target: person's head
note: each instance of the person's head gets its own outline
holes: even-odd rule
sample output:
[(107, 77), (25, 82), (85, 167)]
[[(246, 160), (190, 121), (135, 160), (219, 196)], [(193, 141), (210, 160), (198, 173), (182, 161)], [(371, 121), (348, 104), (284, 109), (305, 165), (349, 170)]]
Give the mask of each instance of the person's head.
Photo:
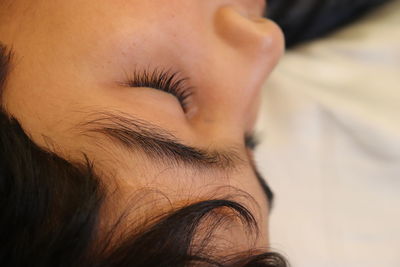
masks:
[(283, 36), (275, 24), (262, 18), (265, 1), (247, 0), (123, 0), (19, 1), (0, 0), (0, 180), (0, 237), (3, 243), (0, 253), (0, 266), (251, 266), (284, 266), (284, 260), (269, 250), (268, 219), (273, 194), (257, 172), (252, 156), (252, 133), (259, 105), (260, 88), (283, 52)]

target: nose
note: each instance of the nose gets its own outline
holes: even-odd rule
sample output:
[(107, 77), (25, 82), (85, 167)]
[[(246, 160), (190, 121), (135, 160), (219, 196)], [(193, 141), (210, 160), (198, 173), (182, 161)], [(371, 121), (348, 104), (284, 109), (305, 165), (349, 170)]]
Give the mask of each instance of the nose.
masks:
[(209, 74), (213, 81), (207, 95), (207, 99), (202, 99), (204, 104), (200, 118), (206, 126), (205, 131), (215, 137), (220, 136), (235, 138), (243, 138), (245, 131), (251, 131), (257, 116), (260, 99), (260, 92), (265, 80), (271, 72), (283, 52), (283, 34), (277, 25), (271, 21), (260, 17), (251, 17), (245, 12), (246, 8), (242, 5), (232, 4), (221, 6), (216, 10), (213, 23), (214, 40), (217, 40), (213, 47), (218, 47), (213, 51), (216, 59), (209, 64), (211, 69), (218, 71), (218, 77)]
[(279, 45), (277, 43), (281, 33), (276, 24), (269, 20), (264, 18), (252, 15), (244, 8), (240, 6), (235, 6), (225, 6), (220, 8), (217, 12), (215, 18), (215, 29), (220, 38), (224, 40), (228, 44), (241, 50), (246, 53), (250, 60), (256, 57), (263, 58), (269, 58), (273, 55), (270, 53), (274, 45)]
[(230, 4), (235, 6), (240, 12), (242, 14), (249, 18), (254, 17), (261, 17), (265, 14), (267, 4), (267, 0), (231, 0)]
[[(248, 124), (246, 128), (251, 128), (255, 120), (258, 110), (259, 105), (257, 104), (260, 97), (260, 91), (265, 81), (277, 63), (283, 52), (283, 35), (279, 27), (273, 22), (259, 16), (255, 16), (250, 12), (255, 9), (246, 8), (249, 12), (243, 14), (241, 11), (243, 6), (239, 5), (232, 5), (219, 8), (215, 18), (215, 27), (220, 38), (245, 58), (247, 59), (248, 73), (242, 73), (248, 77), (246, 94), (248, 98), (246, 103), (241, 99)], [(249, 0), (245, 2), (255, 7), (260, 1)], [(255, 10), (262, 10), (259, 5)]]

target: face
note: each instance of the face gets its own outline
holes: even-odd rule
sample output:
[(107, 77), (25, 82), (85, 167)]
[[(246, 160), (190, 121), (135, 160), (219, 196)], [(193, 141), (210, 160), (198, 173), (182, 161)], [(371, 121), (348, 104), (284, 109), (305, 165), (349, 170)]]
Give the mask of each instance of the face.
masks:
[(251, 0), (73, 0), (67, 1), (55, 0), (51, 1), (17, 1), (10, 8), (12, 14), (0, 28), (3, 42), (14, 49), (14, 63), (3, 99), (6, 110), (20, 121), (24, 129), (36, 143), (71, 160), (82, 160), (83, 153), (95, 163), (98, 172), (102, 173), (106, 183), (117, 183), (120, 191), (119, 198), (124, 199), (143, 187), (162, 192), (169, 200), (169, 205), (181, 205), (210, 198), (216, 194), (231, 194), (234, 187), (254, 197), (256, 205), (250, 207), (258, 220), (261, 231), (260, 245), (268, 245), (267, 223), (268, 202), (255, 174), (250, 150), (245, 146), (245, 135), (252, 132), (259, 106), (260, 89), (283, 52), (282, 34), (275, 24), (262, 18), (265, 1)]

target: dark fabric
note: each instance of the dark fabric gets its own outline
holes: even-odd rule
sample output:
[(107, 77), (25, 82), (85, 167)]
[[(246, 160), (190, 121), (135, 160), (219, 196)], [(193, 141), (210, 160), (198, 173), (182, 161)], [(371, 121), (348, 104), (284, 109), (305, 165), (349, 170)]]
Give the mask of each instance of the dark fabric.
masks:
[(268, 4), (269, 8), (267, 16), (278, 23), (284, 31), (286, 40), (286, 44), (288, 48), (292, 47), (302, 42), (314, 39), (320, 37), (354, 21), (380, 5), (392, 0), (269, 0)]

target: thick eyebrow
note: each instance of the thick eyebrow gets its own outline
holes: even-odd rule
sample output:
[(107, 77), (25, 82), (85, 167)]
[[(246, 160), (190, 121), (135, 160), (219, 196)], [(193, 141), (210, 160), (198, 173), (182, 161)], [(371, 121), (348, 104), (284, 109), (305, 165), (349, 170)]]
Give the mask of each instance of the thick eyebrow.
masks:
[[(77, 127), (84, 134), (96, 138), (99, 136), (91, 134), (100, 134), (113, 142), (113, 143), (133, 152), (142, 151), (152, 159), (161, 163), (169, 163), (178, 166), (188, 166), (202, 170), (213, 168), (224, 170), (234, 169), (237, 165), (245, 162), (237, 152), (235, 148), (231, 148), (224, 151), (216, 150), (206, 150), (185, 145), (170, 132), (158, 126), (152, 124), (147, 121), (136, 118), (129, 114), (121, 112), (95, 112), (88, 115), (86, 120)], [(272, 191), (258, 170), (254, 163), (250, 159), (252, 168), (264, 192), (270, 208), (272, 207), (273, 199), (273, 195)], [(254, 150), (258, 140), (251, 134), (245, 136), (245, 144), (248, 149)]]
[(89, 115), (86, 120), (78, 125), (78, 129), (82, 131), (80, 133), (97, 138), (91, 134), (100, 134), (110, 140), (115, 144), (121, 146), (129, 151), (136, 152), (139, 150), (143, 152), (150, 158), (161, 163), (168, 163), (177, 166), (184, 165), (199, 169), (208, 169), (212, 168), (225, 169), (233, 168), (239, 163), (244, 162), (235, 148), (230, 148), (224, 151), (216, 150), (208, 150), (192, 147), (184, 144), (170, 132), (162, 128), (147, 121), (136, 118), (129, 114), (121, 112), (96, 112)]

